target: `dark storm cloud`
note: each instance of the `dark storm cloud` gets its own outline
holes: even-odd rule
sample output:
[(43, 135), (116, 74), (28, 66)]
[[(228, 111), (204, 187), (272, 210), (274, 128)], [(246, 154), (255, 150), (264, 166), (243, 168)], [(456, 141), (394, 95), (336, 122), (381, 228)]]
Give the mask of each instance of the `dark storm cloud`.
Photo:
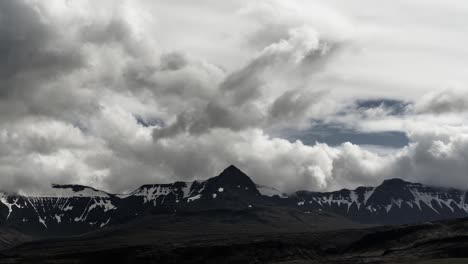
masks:
[(32, 114), (54, 116), (59, 116), (63, 118), (76, 117), (76, 113), (71, 112), (65, 113), (64, 109), (80, 108), (84, 110), (96, 107), (78, 91), (65, 87), (58, 87), (61, 85), (66, 86), (70, 84), (57, 82), (69, 74), (80, 69), (86, 65), (86, 60), (78, 44), (67, 38), (46, 15), (42, 13), (41, 7), (22, 1), (5, 0), (0, 2), (0, 62), (0, 77), (3, 81), (0, 85), (0, 118), (19, 118), (23, 116)]
[(30, 92), (29, 89), (33, 89), (49, 79), (56, 78), (64, 74), (68, 71), (74, 70), (82, 66), (84, 62), (79, 50), (75, 47), (73, 43), (68, 43), (59, 37), (61, 33), (54, 30), (54, 25), (48, 24), (52, 22), (42, 17), (38, 9), (21, 1), (8, 0), (0, 1), (0, 59), (2, 62), (0, 66), (0, 75), (2, 82), (0, 93), (3, 97), (9, 96), (26, 94)]

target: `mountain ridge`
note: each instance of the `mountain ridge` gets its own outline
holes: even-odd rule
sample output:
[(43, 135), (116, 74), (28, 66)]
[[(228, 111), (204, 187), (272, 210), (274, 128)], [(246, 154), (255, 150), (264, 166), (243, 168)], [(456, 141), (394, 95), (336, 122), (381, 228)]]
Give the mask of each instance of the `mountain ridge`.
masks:
[(0, 193), (0, 225), (30, 232), (68, 234), (78, 234), (117, 224), (128, 222), (148, 214), (171, 214), (179, 212), (198, 212), (223, 209), (236, 211), (251, 210), (258, 208), (288, 208), (297, 209), (305, 213), (329, 213), (342, 216), (358, 223), (367, 224), (388, 225), (430, 221), (464, 217), (468, 217), (468, 196), (466, 190), (449, 189), (408, 182), (397, 178), (386, 180), (376, 187), (358, 187), (353, 190), (344, 189), (328, 192), (297, 191), (289, 194), (284, 194), (273, 188), (255, 184), (250, 177), (232, 164), (217, 176), (200, 181), (184, 182), (179, 181), (167, 184), (145, 184), (128, 194), (113, 194), (98, 190), (88, 186), (67, 184), (63, 185), (52, 185), (53, 194), (47, 195), (27, 196)]

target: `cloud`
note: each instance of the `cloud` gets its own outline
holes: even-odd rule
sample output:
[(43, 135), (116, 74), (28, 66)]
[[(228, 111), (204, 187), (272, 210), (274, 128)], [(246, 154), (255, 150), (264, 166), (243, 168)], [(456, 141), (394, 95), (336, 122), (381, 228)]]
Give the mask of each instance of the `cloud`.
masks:
[(406, 146), (410, 142), (405, 132), (388, 130), (384, 127), (379, 130), (377, 129), (368, 129), (368, 131), (364, 125), (364, 129), (358, 130), (345, 123), (321, 122), (312, 122), (309, 128), (303, 129), (286, 129), (279, 132), (279, 135), (290, 140), (291, 141), (300, 140), (307, 145), (313, 145), (317, 142), (326, 143), (331, 146), (337, 146), (347, 142), (372, 148), (377, 148), (377, 150), (386, 150), (380, 148), (385, 148), (389, 151)]
[[(108, 1), (91, 2), (54, 0), (45, 2), (26, 0), (0, 1), (0, 78), (0, 186), (10, 191), (36, 189), (53, 182), (86, 184), (116, 192), (127, 191), (145, 183), (200, 179), (213, 176), (230, 164), (236, 164), (260, 183), (288, 191), (299, 189), (322, 190), (378, 184), (383, 178), (396, 177), (449, 186), (460, 186), (466, 168), (466, 92), (462, 90), (443, 90), (423, 95), (433, 87), (442, 85), (448, 80), (464, 83), (466, 77), (456, 59), (466, 49), (453, 40), (457, 35), (445, 35), (444, 43), (431, 41), (433, 36), (416, 25), (399, 27), (407, 15), (366, 2), (366, 6), (375, 8), (370, 16), (355, 5), (296, 0), (291, 2), (267, 0), (246, 3), (242, 1), (224, 2), (205, 0), (203, 5), (189, 1), (162, 2)], [(285, 140), (291, 136), (280, 132), (293, 130), (318, 132), (318, 124), (339, 124), (346, 131), (365, 136), (396, 131), (409, 145), (397, 149), (374, 151), (369, 147), (341, 141), (334, 144)], [(377, 147), (388, 146), (389, 137), (377, 137)], [(448, 50), (458, 56), (442, 56)], [(438, 33), (448, 34), (446, 29), (437, 29)]]
[[(93, 164), (90, 157), (113, 155), (114, 151), (105, 144), (109, 143), (98, 132), (97, 125), (91, 122), (105, 113), (106, 105), (125, 102), (127, 108), (140, 110), (134, 113), (144, 115), (153, 111), (145, 109), (139, 99), (123, 97), (120, 87), (112, 82), (120, 77), (114, 70), (121, 67), (129, 60), (144, 53), (134, 52), (144, 50), (146, 45), (140, 45), (129, 22), (122, 15), (116, 20), (107, 15), (103, 17), (90, 12), (91, 8), (84, 3), (53, 1), (47, 3), (31, 1), (1, 1), (0, 6), (0, 59), (5, 62), (0, 67), (0, 75), (3, 81), (0, 87), (0, 130), (2, 145), (0, 153), (0, 169), (2, 189), (9, 191), (37, 188), (55, 182), (73, 182), (85, 184), (100, 184), (100, 177), (108, 177), (106, 164)], [(105, 36), (98, 32), (100, 27), (112, 36)], [(109, 58), (115, 61), (114, 68), (107, 64)], [(89, 27), (88, 21), (95, 22), (95, 27)], [(119, 50), (123, 50), (123, 56), (117, 56)], [(104, 7), (99, 4), (96, 9)]]
[(466, 173), (468, 157), (466, 149), (468, 145), (468, 139), (466, 131), (455, 134), (449, 130), (444, 132), (418, 132), (410, 136), (415, 142), (408, 148), (406, 155), (401, 155), (392, 169), (392, 173), (396, 175), (401, 175), (410, 180), (423, 182), (434, 185), (466, 189)]
[(434, 91), (427, 94), (419, 100), (417, 102), (414, 108), (415, 111), (421, 113), (433, 113), (437, 114), (462, 112), (466, 112), (468, 109), (468, 89), (464, 89), (459, 87), (460, 88), (451, 88), (440, 90)]
[[(3, 63), (0, 67), (0, 75), (2, 82), (0, 89), (0, 117), (16, 116), (23, 113), (29, 114), (46, 111), (53, 107), (47, 105), (43, 97), (44, 93), (56, 97), (58, 101), (66, 101), (75, 105), (79, 103), (66, 99), (60, 91), (54, 94), (48, 92), (55, 90), (53, 82), (83, 67), (85, 63), (83, 55), (75, 43), (69, 39), (66, 33), (57, 28), (53, 20), (49, 19), (40, 6), (22, 1), (1, 1), (0, 6), (0, 17), (1, 21), (0, 32), (0, 59)], [(72, 90), (67, 96), (74, 94)]]
[(101, 152), (105, 152), (103, 142), (98, 138), (86, 136), (77, 128), (63, 122), (41, 118), (28, 118), (21, 121), (10, 123), (1, 129), (0, 136), (0, 143), (2, 147), (0, 151), (0, 165), (2, 189), (6, 191), (30, 190), (47, 186), (51, 182), (65, 183), (69, 182), (86, 183), (100, 183), (96, 180), (105, 170), (91, 167), (86, 161), (87, 158)]
[[(13, 80), (7, 89), (3, 87), (4, 100), (10, 105), (23, 104), (24, 108), (6, 107), (14, 117), (1, 122), (3, 136), (3, 175), (9, 189), (25, 189), (51, 182), (75, 182), (97, 185), (113, 190), (129, 190), (136, 183), (182, 179), (205, 178), (213, 175), (227, 165), (228, 160), (237, 161), (242, 155), (230, 153), (230, 147), (262, 138), (264, 145), (273, 140), (262, 130), (269, 127), (301, 124), (318, 111), (314, 105), (325, 94), (305, 86), (305, 80), (298, 77), (316, 61), (325, 60), (331, 53), (328, 44), (320, 40), (318, 34), (311, 25), (292, 25), (284, 39), (275, 40), (256, 52), (239, 69), (229, 72), (220, 67), (182, 51), (162, 51), (152, 55), (149, 46), (157, 41), (142, 39), (141, 33), (152, 28), (142, 27), (129, 10), (138, 8), (128, 3), (112, 9), (114, 15), (101, 12), (106, 3), (97, 7), (97, 13), (90, 12), (90, 6), (73, 2), (66, 5), (58, 2), (52, 5), (23, 1), (7, 2), (2, 8), (10, 25), (2, 28), (2, 38), (17, 40), (17, 45), (3, 46), (4, 55), (31, 53), (46, 65), (36, 65), (36, 59), (27, 62), (20, 58), (2, 71)], [(160, 120), (153, 126), (144, 125), (137, 119)], [(13, 23), (18, 28), (24, 28), (26, 38), (20, 36), (22, 30), (10, 30)], [(35, 133), (31, 132), (30, 127), (41, 128)], [(211, 161), (217, 154), (221, 157), (217, 162)], [(215, 147), (225, 141), (226, 148)], [(179, 162), (190, 165), (183, 170)], [(25, 79), (14, 76), (30, 76), (30, 81)], [(25, 169), (18, 163), (25, 160)], [(295, 83), (290, 88), (284, 82)], [(224, 140), (220, 131), (228, 134)], [(205, 155), (193, 155), (204, 150)], [(17, 95), (17, 89), (25, 91)], [(287, 147), (288, 141), (280, 141)], [(24, 15), (12, 16), (16, 12)], [(30, 184), (23, 183), (30, 178)]]
[(322, 94), (318, 92), (316, 93), (312, 93), (307, 91), (295, 90), (287, 91), (280, 96), (272, 103), (270, 111), (270, 116), (272, 120), (269, 122), (275, 123), (279, 121), (293, 120), (297, 118), (301, 118), (304, 112), (305, 114), (312, 104), (322, 97)]
[(32, 5), (29, 5), (22, 1), (2, 1), (0, 15), (2, 20), (0, 31), (2, 38), (0, 49), (0, 57), (3, 62), (0, 71), (0, 75), (2, 79), (6, 79), (6, 84), (2, 85), (2, 94), (7, 95), (17, 91), (10, 91), (7, 89), (12, 89), (16, 82), (24, 82), (40, 80), (45, 81), (58, 75), (62, 75), (83, 65), (82, 55), (75, 48), (75, 44), (69, 41), (61, 35), (63, 33), (55, 29), (51, 21), (46, 18), (42, 17), (40, 11)]
[[(309, 111), (323, 96), (324, 92), (319, 90), (315, 91), (304, 86), (306, 81), (298, 75), (298, 71), (309, 68), (315, 61), (329, 56), (329, 48), (325, 43), (321, 43), (316, 32), (308, 27), (292, 28), (287, 39), (282, 39), (265, 47), (249, 62), (242, 68), (226, 76), (212, 95), (207, 97), (204, 106), (186, 104), (187, 110), (177, 115), (175, 122), (167, 127), (154, 130), (154, 136), (156, 140), (161, 137), (165, 137), (183, 132), (194, 133), (203, 133), (212, 128), (228, 128), (239, 131), (246, 128), (259, 127), (273, 127), (280, 124), (295, 124), (300, 123), (318, 113)], [(283, 83), (285, 78), (293, 78), (297, 76), (297, 81), (303, 83), (296, 83), (294, 87), (287, 86)], [(189, 82), (192, 89), (194, 82)]]
[(288, 2), (272, 0), (262, 1), (264, 0), (249, 3), (240, 9), (239, 13), (245, 17), (254, 21), (257, 26), (248, 39), (248, 43), (257, 46), (263, 47), (275, 42), (286, 37), (291, 28), (299, 28), (306, 25), (312, 26), (317, 33), (328, 42), (342, 42), (353, 37), (355, 30), (351, 21), (337, 11), (316, 1), (300, 1)]

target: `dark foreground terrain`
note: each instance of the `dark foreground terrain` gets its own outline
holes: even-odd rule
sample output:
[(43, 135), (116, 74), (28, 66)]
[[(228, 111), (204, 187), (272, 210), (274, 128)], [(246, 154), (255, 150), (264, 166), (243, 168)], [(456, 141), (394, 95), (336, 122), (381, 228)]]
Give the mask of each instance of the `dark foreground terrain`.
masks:
[(221, 210), (191, 213), (177, 213), (153, 215), (125, 225), (110, 227), (83, 235), (64, 238), (34, 239), (22, 236), (23, 241), (13, 240), (10, 232), (3, 232), (0, 241), (6, 241), (0, 253), (0, 263), (278, 263), (291, 264), (314, 263), (404, 263), (421, 264), (444, 263), (468, 263), (468, 219), (463, 219), (421, 224), (387, 227), (377, 227), (358, 225), (339, 216), (327, 213), (305, 213), (301, 211), (285, 208), (256, 208), (241, 211)]

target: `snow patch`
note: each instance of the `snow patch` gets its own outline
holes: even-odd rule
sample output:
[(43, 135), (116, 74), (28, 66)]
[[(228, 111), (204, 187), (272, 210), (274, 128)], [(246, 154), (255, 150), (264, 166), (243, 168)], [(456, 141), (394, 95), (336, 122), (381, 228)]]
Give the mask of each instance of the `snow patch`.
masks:
[(171, 187), (165, 186), (157, 185), (154, 185), (150, 186), (144, 186), (131, 194), (132, 196), (143, 197), (144, 201), (144, 203), (150, 202), (155, 200), (160, 196), (164, 196), (172, 192), (173, 191)]
[(185, 187), (182, 188), (183, 194), (183, 198), (186, 198), (190, 196), (191, 186), (192, 188), (193, 182), (187, 182), (186, 184), (185, 182)]
[(422, 192), (418, 191), (420, 190), (409, 188), (410, 192), (411, 192), (415, 199), (414, 201), (418, 206), (420, 210), (422, 210), (421, 206), (421, 202), (425, 203), (425, 204), (438, 214), (441, 214), (433, 207), (432, 202), (434, 200), (440, 204), (440, 200), (439, 198), (427, 193)]
[(386, 206), (386, 210), (388, 214), (391, 209), (393, 205), (394, 204), (390, 204)]
[(261, 185), (257, 185), (257, 188), (261, 195), (272, 197), (276, 195), (277, 195), (282, 198), (286, 198), (289, 196), (287, 196), (276, 189), (271, 187)]
[(57, 223), (61, 223), (61, 216), (59, 215), (55, 215), (55, 220), (56, 218)]
[(13, 211), (13, 206), (15, 206), (19, 209), (23, 207), (22, 206), (18, 204), (19, 198), (14, 198), (13, 201), (14, 199), (13, 203), (10, 203), (7, 198), (4, 194), (0, 194), (0, 202), (1, 202), (6, 206), (8, 207), (9, 212), (6, 218), (6, 220), (8, 220), (10, 216)]
[[(30, 199), (26, 198), (29, 203), (32, 207), (36, 213), (38, 218), (39, 222), (42, 224), (47, 228), (48, 228), (45, 222), (40, 215), (39, 212), (32, 202), (31, 203), (31, 199)], [(34, 201), (38, 200), (36, 199), (32, 199)]]
[(372, 190), (367, 190), (364, 194), (364, 204), (367, 204), (368, 199), (371, 197), (375, 190), (375, 188), (370, 189)]
[(106, 222), (100, 224), (100, 228), (102, 228), (107, 225), (110, 221), (111, 218), (108, 218)]
[(186, 200), (189, 202), (192, 202), (201, 198), (202, 195), (201, 194), (197, 194), (197, 195), (190, 197)]
[(93, 210), (95, 208), (99, 207), (104, 209), (104, 212), (106, 212), (110, 210), (114, 210), (118, 208), (112, 204), (110, 200), (104, 199), (102, 199), (98, 201), (95, 200), (97, 199), (94, 199), (95, 203), (90, 206), (88, 210), (89, 211)]
[(45, 226), (47, 228), (48, 228), (45, 222), (42, 218), (39, 217), (39, 222)]

